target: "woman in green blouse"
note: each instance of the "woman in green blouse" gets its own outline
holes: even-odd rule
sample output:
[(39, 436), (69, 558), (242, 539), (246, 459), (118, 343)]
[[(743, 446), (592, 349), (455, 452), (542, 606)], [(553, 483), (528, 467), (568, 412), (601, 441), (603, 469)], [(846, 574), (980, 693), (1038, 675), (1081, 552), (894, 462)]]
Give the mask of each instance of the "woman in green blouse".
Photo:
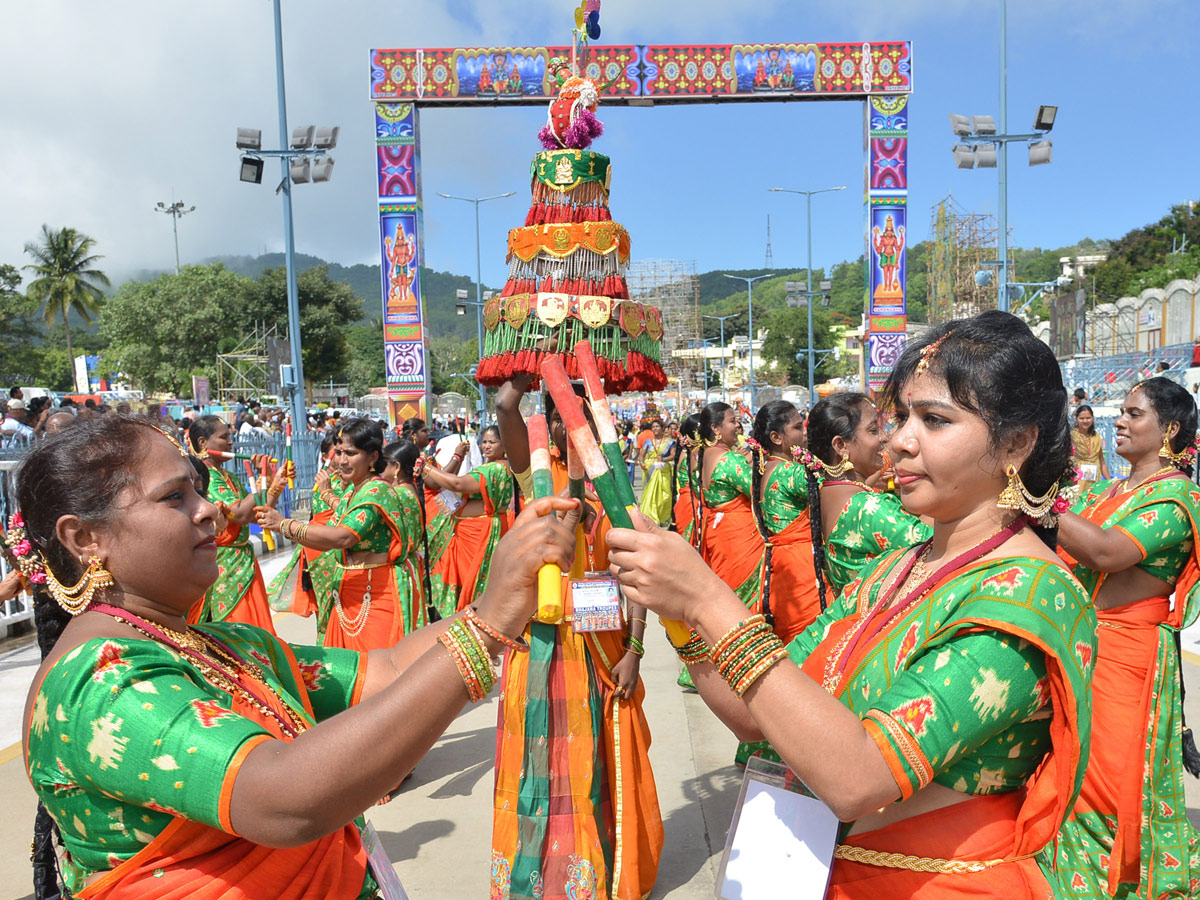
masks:
[(735, 449), (742, 427), (734, 409), (719, 400), (702, 409), (699, 428), (704, 447), (698, 455), (700, 471), (698, 479), (703, 510), (701, 519), (700, 554), (711, 568), (749, 607), (760, 602), (764, 543), (751, 506), (751, 464), (744, 453)]
[(425, 484), (459, 493), (465, 502), (457, 511), (453, 535), (438, 559), (431, 562), (431, 578), (435, 604), (444, 616), (469, 606), (474, 596), (485, 590), (496, 545), (507, 529), (512, 518), (515, 489), (513, 476), (509, 469), (497, 426), (489, 426), (480, 433), (479, 446), (486, 462), (465, 475), (457, 475), (431, 468), (424, 471)]
[(1087, 596), (1054, 552), (1054, 523), (1039, 508), (1072, 469), (1065, 392), (1054, 354), (1016, 317), (996, 311), (935, 327), (903, 352), (884, 391), (898, 418), (889, 446), (906, 506), (935, 521), (932, 538), (914, 548), (894, 549), (881, 558), (786, 648), (706, 567), (682, 538), (641, 522), (637, 530), (615, 529), (609, 533), (610, 562), (629, 600), (694, 627), (703, 646), (686, 645), (689, 667), (703, 699), (742, 741), (767, 739), (812, 794), (840, 820), (829, 884), (793, 885), (834, 900), (983, 897), (1018, 900), (1047, 897), (1050, 888), (1033, 856), (1053, 841), (1072, 807), (1084, 776), (1091, 725), (1089, 695), (1097, 619)]
[(1194, 621), (1198, 613), (1196, 540), (1200, 517), (1200, 495), (1191, 480), (1198, 415), (1192, 397), (1183, 387), (1158, 376), (1136, 385), (1125, 398), (1116, 425), (1116, 452), (1131, 464), (1128, 479), (1096, 482), (1060, 520), (1059, 550), (1096, 604), (1099, 628), (1092, 705), (1096, 736), (1083, 786), (1072, 816), (1059, 835), (1056, 852), (1044, 851), (1042, 865), (1063, 896), (1195, 897), (1200, 889), (1199, 835), (1189, 822), (1184, 785), (1184, 760), (1191, 756), (1190, 773), (1200, 775), (1195, 749), (1183, 718), (1179, 630)]
[(401, 637), (427, 624), (424, 584), (421, 569), (422, 526), (418, 503), (411, 492), (400, 493), (380, 477), (387, 463), (383, 456), (383, 432), (378, 423), (364, 418), (350, 420), (340, 431), (337, 446), (337, 465), (346, 489), (337, 502), (328, 524), (301, 525), (266, 507), (257, 507), (259, 523), (312, 550), (340, 550), (340, 569), (324, 639), (324, 646), (368, 650), (395, 644)]
[[(262, 900), (367, 900), (379, 894), (364, 847), (362, 814), (416, 765), (471, 697), (480, 698), (487, 659), (512, 643), (536, 608), (536, 574), (544, 562), (570, 568), (574, 512), (565, 522), (547, 513), (573, 509), (572, 501), (538, 500), (510, 534), (493, 570), (493, 588), (478, 603), (479, 626), (442, 622), (372, 652), (290, 645), (254, 626), (229, 622), (188, 625), (185, 614), (217, 578), (216, 507), (205, 499), (203, 479), (180, 446), (150, 423), (113, 414), (82, 421), (35, 448), (24, 458), (17, 491), (26, 537), (16, 548), (37, 584), (35, 620), (44, 659), (28, 694), (24, 723), (25, 765), (42, 807), (35, 827), (34, 866), (38, 896), (67, 895), (95, 900), (253, 897)], [(467, 645), (475, 661), (464, 668), (454, 657)]]
[(883, 466), (882, 450), (886, 440), (880, 428), (878, 410), (864, 394), (853, 392), (837, 393), (818, 402), (810, 413), (807, 427), (810, 488), (810, 514), (814, 523), (820, 523), (820, 533), (813, 532), (818, 585), (822, 607), (826, 605), (826, 579), (837, 597), (876, 558), (893, 549), (911, 546), (928, 538), (932, 530), (903, 508), (897, 495), (880, 491), (866, 484)]

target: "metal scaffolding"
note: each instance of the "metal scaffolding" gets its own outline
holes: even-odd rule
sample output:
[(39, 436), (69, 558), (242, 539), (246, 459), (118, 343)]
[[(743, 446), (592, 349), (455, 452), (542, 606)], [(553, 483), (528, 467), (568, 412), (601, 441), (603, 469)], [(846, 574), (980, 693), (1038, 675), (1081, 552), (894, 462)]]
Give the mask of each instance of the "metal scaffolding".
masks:
[(276, 326), (256, 322), (252, 329), (232, 351), (217, 355), (217, 396), (224, 400), (231, 400), (238, 397), (255, 398), (267, 395), (280, 395), (280, 364), (286, 363), (290, 357), (289, 343), (279, 338)]
[(993, 216), (965, 212), (949, 195), (932, 206), (931, 232), (932, 236), (927, 257), (928, 280), (927, 311), (929, 324), (937, 324), (951, 319), (966, 317), (997, 307), (997, 291), (995, 280), (987, 286), (980, 286), (974, 275), (984, 267), (984, 261), (997, 259), (997, 226)]
[(699, 303), (699, 285), (694, 261), (666, 260), (641, 260), (630, 264), (626, 279), (631, 299), (655, 306), (661, 310), (664, 330), (661, 357), (663, 366), (669, 378), (678, 379), (678, 388), (684, 392), (703, 387), (703, 357), (681, 358), (675, 356), (673, 351), (699, 347), (702, 336)]

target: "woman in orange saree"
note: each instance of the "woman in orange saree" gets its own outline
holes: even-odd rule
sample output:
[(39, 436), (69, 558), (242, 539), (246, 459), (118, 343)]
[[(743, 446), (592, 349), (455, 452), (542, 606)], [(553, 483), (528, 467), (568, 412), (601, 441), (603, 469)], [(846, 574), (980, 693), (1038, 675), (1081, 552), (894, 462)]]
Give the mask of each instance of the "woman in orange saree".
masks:
[(701, 555), (716, 574), (750, 607), (759, 602), (762, 583), (764, 544), (751, 504), (751, 465), (746, 456), (735, 449), (742, 427), (735, 410), (727, 404), (718, 401), (710, 404), (701, 412), (699, 430), (705, 448), (698, 454), (700, 467), (699, 492), (702, 503), (699, 550)]
[[(253, 517), (256, 500), (222, 466), (220, 457), (207, 455), (209, 450), (221, 453), (232, 453), (233, 443), (229, 427), (216, 415), (199, 417), (189, 430), (189, 439), (194, 449), (210, 467), (209, 499), (220, 506), (225, 515), (225, 526), (217, 537), (220, 574), (205, 596), (189, 613), (190, 622), (244, 622), (273, 632), (270, 607), (265, 583), (255, 553), (249, 542), (248, 526)], [(271, 489), (272, 505), (283, 489), (279, 476), (286, 477), (282, 466)]]
[(495, 589), (479, 599), (476, 618), (439, 623), (390, 647), (370, 652), (292, 646), (255, 627), (239, 623), (187, 624), (186, 613), (217, 576), (214, 505), (205, 499), (202, 476), (180, 445), (146, 422), (108, 415), (82, 422), (26, 455), (18, 491), (23, 539), (15, 549), (38, 591), (34, 612), (44, 659), (30, 690), (25, 711), (25, 763), (41, 803), (34, 850), (39, 895), (59, 893), (52, 833), (57, 826), (64, 849), (62, 876), (71, 896), (93, 900), (165, 900), (184, 896), (212, 900), (364, 900), (378, 891), (361, 838), (361, 812), (396, 786), (471, 699), (483, 699), (494, 678), (487, 659), (511, 644), (536, 607), (536, 572), (546, 561), (569, 567), (573, 546), (570, 525), (547, 514), (574, 509), (568, 501), (540, 500), (515, 527), (495, 570)]
[[(1085, 594), (1054, 552), (1050, 506), (1071, 465), (1065, 394), (1055, 357), (1018, 318), (993, 312), (936, 327), (904, 351), (884, 391), (898, 418), (889, 446), (906, 507), (935, 521), (930, 541), (885, 555), (786, 648), (761, 620), (746, 617), (742, 605), (678, 537), (650, 527), (609, 532), (610, 559), (630, 599), (694, 627), (704, 645), (683, 648), (704, 701), (744, 740), (766, 738), (812, 793), (841, 820), (827, 894), (831, 898), (931, 897), (1046, 898), (1050, 889), (1032, 856), (1053, 840), (1080, 790), (1090, 729), (1088, 694), (1095, 647), (1095, 616)], [(1014, 473), (1014, 490), (1006, 492), (1007, 470)]]
[[(1096, 604), (1099, 628), (1092, 707), (1095, 739), (1080, 797), (1057, 842), (1056, 852), (1048, 848), (1042, 856), (1043, 867), (1065, 897), (1085, 891), (1094, 896), (1161, 898), (1195, 896), (1200, 889), (1200, 844), (1188, 818), (1184, 784), (1184, 726), (1178, 633), (1197, 616), (1197, 539), (1200, 535), (1200, 495), (1191, 479), (1197, 418), (1193, 398), (1184, 388), (1158, 376), (1136, 385), (1125, 399), (1116, 424), (1116, 452), (1131, 464), (1127, 479), (1095, 483), (1060, 522), (1060, 550)], [(1194, 760), (1190, 773), (1200, 775)]]
[[(291, 558), (272, 580), (267, 588), (271, 608), (304, 617), (315, 616), (318, 643), (323, 640), (332, 606), (332, 597), (340, 573), (337, 567), (338, 557), (334, 551), (318, 551), (295, 544)], [(335, 451), (336, 437), (331, 434), (322, 439), (320, 450), (322, 463), (327, 466), (316, 473), (312, 490), (309, 525), (327, 525), (345, 489), (340, 477), (331, 465)], [(284, 595), (288, 586), (292, 586), (290, 600)]]
[(418, 501), (412, 492), (397, 493), (391, 484), (379, 477), (387, 465), (383, 453), (383, 432), (378, 423), (358, 417), (341, 426), (337, 444), (337, 463), (346, 487), (327, 525), (300, 524), (267, 507), (258, 507), (258, 523), (310, 549), (338, 551), (337, 576), (332, 597), (332, 610), (322, 642), (324, 646), (369, 650), (394, 644), (404, 635), (422, 627), (428, 622), (421, 560), (422, 528)]
[(491, 425), (480, 434), (480, 449), (486, 461), (463, 477), (435, 469), (426, 470), (423, 475), (427, 485), (454, 491), (462, 495), (465, 502), (456, 514), (453, 535), (431, 569), (431, 580), (437, 608), (459, 610), (469, 605), (476, 593), (485, 589), (495, 547), (509, 526), (515, 489), (498, 429)]
[[(506, 655), (497, 736), (491, 896), (499, 900), (604, 897), (616, 900), (643, 900), (655, 885), (663, 841), (663, 826), (648, 752), (651, 735), (642, 707), (645, 691), (639, 676), (640, 644), (645, 628), (644, 611), (630, 605), (628, 623), (618, 632), (575, 632), (568, 579), (563, 582), (564, 621), (558, 624), (532, 622), (527, 631), (531, 653)], [(524, 484), (528, 465), (528, 433), (518, 403), (529, 382), (519, 375), (501, 387), (496, 398), (497, 418), (518, 482)], [(571, 577), (607, 568), (607, 517), (598, 516), (589, 536), (578, 526)], [(560, 454), (550, 460), (556, 492), (567, 491), (570, 477), (561, 456), (569, 448), (566, 431), (552, 403), (546, 403), (551, 437)]]
[(673, 496), (670, 529), (684, 536), (693, 546), (697, 546), (699, 538), (698, 520), (699, 516), (699, 501), (693, 487), (694, 479), (693, 472), (699, 426), (699, 414), (693, 414), (686, 417), (681, 424), (674, 451), (673, 470)]

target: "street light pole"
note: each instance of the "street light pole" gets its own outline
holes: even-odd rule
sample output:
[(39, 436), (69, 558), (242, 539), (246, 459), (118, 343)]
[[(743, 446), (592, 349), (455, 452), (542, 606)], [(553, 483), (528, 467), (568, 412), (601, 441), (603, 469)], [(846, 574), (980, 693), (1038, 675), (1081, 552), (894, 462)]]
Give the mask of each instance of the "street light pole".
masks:
[(753, 282), (765, 278), (770, 277), (770, 273), (765, 273), (761, 275), (752, 277), (737, 276), (723, 273), (724, 277), (736, 280), (746, 281), (748, 292), (748, 302), (749, 316), (748, 329), (750, 333), (749, 338), (749, 361), (750, 401), (749, 405), (752, 413), (755, 409), (754, 362), (754, 352), (753, 347), (754, 335), (753, 320), (752, 287)]
[[(735, 313), (723, 316), (704, 315), (703, 318), (718, 320), (720, 324), (720, 337), (722, 353), (721, 377), (723, 402), (728, 403), (727, 376), (726, 347), (725, 340), (725, 320), (736, 317)], [(707, 390), (706, 392), (706, 406), (707, 404)]]
[[(477, 266), (476, 295), (477, 336), (480, 359), (483, 359), (484, 351), (482, 309), (483, 307), (482, 294), (480, 216), (479, 207), (482, 202), (514, 196), (515, 192), (509, 192), (498, 195), (480, 198), (471, 198), (454, 196), (438, 191), (438, 196), (448, 199), (474, 203)], [(482, 385), (478, 385), (481, 394), (480, 405), (480, 419), (481, 425), (484, 420), (486, 412), (486, 390)]]
[(807, 267), (806, 274), (808, 347), (807, 352), (807, 364), (808, 386), (810, 401), (814, 390), (814, 352), (812, 274), (812, 227), (811, 204), (812, 194), (845, 190), (845, 185), (836, 187), (809, 191), (777, 188), (770, 188), (769, 191), (802, 194), (806, 196), (807, 223)]
[(180, 217), (196, 210), (195, 206), (185, 209), (183, 201), (173, 201), (169, 206), (160, 201), (156, 205), (156, 210), (172, 217), (173, 223), (174, 242), (176, 263), (176, 274), (181, 272), (177, 224)]
[[(1007, 203), (1007, 141), (999, 141), (998, 145), (997, 163), (999, 199), (998, 220), (999, 234), (998, 238), (999, 262), (998, 308), (1003, 311), (1010, 311), (1010, 302), (1008, 292), (1009, 273), (1008, 266)], [(999, 59), (1000, 74), (999, 81), (999, 133), (1007, 136), (1006, 71), (1006, 23), (1007, 19), (1006, 12), (1007, 0), (1001, 0), (1001, 13)]]
[[(291, 421), (294, 433), (303, 435), (307, 430), (307, 420), (304, 405), (304, 384), (297, 282), (295, 267), (295, 248), (291, 191), (290, 160), (281, 154), (281, 188), (284, 210), (285, 256), (288, 320), (292, 381), (290, 392)], [(281, 148), (289, 147), (289, 137), (287, 125), (281, 15), (281, 0), (273, 0), (278, 106), (279, 143)]]

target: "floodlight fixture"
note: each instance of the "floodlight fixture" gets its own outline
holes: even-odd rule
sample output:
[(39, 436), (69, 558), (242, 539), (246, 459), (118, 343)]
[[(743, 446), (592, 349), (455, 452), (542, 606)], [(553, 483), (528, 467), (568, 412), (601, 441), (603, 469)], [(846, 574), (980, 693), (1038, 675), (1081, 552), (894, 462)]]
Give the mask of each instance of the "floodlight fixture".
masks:
[(976, 145), (974, 154), (976, 167), (981, 168), (993, 168), (997, 167), (997, 145), (994, 143), (981, 143)]
[(251, 129), (238, 127), (237, 132), (237, 136), (236, 145), (238, 149), (255, 151), (261, 149), (261, 145), (262, 134), (261, 129)]
[(239, 177), (241, 181), (249, 183), (258, 184), (262, 183), (262, 176), (264, 165), (263, 159), (246, 156), (241, 158), (240, 173)]
[(323, 126), (316, 129), (315, 136), (313, 144), (316, 149), (327, 150), (333, 149), (336, 146), (340, 129), (339, 126)]
[(955, 163), (958, 168), (971, 169), (975, 167), (975, 155), (971, 146), (966, 144), (959, 144), (952, 147), (952, 152)]
[(312, 167), (312, 180), (314, 183), (321, 182), (326, 182), (330, 180), (335, 161), (332, 157), (326, 156), (321, 156), (314, 159)]
[(831, 281), (826, 280), (819, 283), (819, 289), (823, 292), (827, 292), (831, 291), (832, 285)]
[(1048, 140), (1032, 142), (1029, 146), (1029, 166), (1048, 164), (1052, 159), (1052, 142)]
[(464, 301), (468, 299), (469, 294), (468, 290), (464, 289), (456, 289), (456, 299), (460, 301)]
[(290, 177), (292, 182), (298, 184), (308, 183), (310, 180), (310, 160), (306, 157), (292, 158), (289, 162), (289, 167)]
[(492, 299), (495, 295), (495, 291), (491, 290), (487, 290), (482, 292), (482, 299), (485, 301)]
[(461, 302), (457, 302), (455, 306), (455, 311), (457, 316), (466, 316), (466, 308), (465, 304)]
[(975, 273), (974, 279), (978, 287), (988, 287), (994, 282), (994, 273), (989, 270), (980, 270)]
[(968, 136), (971, 132), (971, 123), (969, 118), (963, 115), (949, 114), (950, 121), (952, 130), (955, 135), (962, 136)]
[(997, 133), (994, 117), (990, 115), (971, 116), (971, 122), (975, 133), (979, 135), (993, 135)]
[(309, 125), (307, 126), (298, 126), (293, 129), (290, 148), (300, 150), (308, 149), (312, 145), (315, 130), (314, 126)]
[(1034, 125), (1034, 130), (1039, 131), (1048, 132), (1053, 129), (1057, 112), (1057, 106), (1041, 105), (1038, 109)]

